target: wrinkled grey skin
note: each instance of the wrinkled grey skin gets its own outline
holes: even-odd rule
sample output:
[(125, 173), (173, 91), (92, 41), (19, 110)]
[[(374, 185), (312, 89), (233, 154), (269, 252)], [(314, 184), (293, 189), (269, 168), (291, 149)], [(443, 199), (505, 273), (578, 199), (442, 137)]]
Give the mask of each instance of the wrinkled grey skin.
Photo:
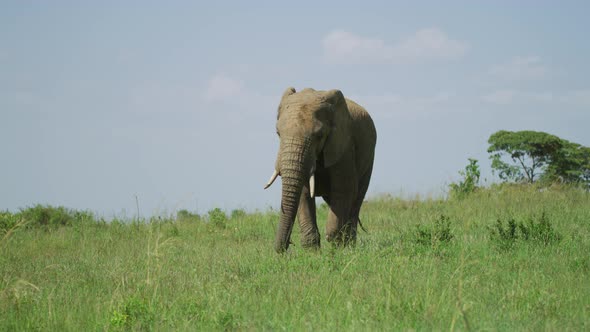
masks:
[[(296, 93), (295, 88), (288, 88), (283, 95), (279, 107), (276, 128), (281, 142), (274, 171), (282, 177), (282, 194), (280, 220), (275, 239), (275, 250), (280, 253), (288, 249), (296, 214), (299, 220), (302, 246), (306, 248), (320, 248), (320, 234), (317, 226), (315, 198), (311, 197), (310, 178), (313, 173), (315, 180), (315, 195), (323, 197), (330, 209), (326, 229), (326, 241), (342, 244), (355, 243), (359, 221), (359, 212), (370, 181), (372, 171), (376, 141), (376, 132), (374, 124), (366, 110), (354, 102), (345, 98), (340, 90), (318, 91), (309, 88)], [(274, 181), (272, 177), (267, 187)]]

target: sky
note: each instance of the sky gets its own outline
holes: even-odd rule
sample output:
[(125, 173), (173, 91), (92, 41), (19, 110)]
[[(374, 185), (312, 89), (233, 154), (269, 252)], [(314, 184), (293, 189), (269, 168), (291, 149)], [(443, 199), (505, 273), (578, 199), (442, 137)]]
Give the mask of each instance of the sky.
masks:
[(275, 130), (276, 113), (281, 93), (289, 86), (322, 90), (337, 89), (366, 108), (373, 117), (378, 133), (375, 164), (368, 198), (385, 194), (428, 197), (442, 196), (471, 158), (479, 159), (484, 185), (498, 180), (491, 172), (487, 151), (489, 135), (499, 130), (531, 130), (544, 131), (590, 147), (590, 44), (588, 40), (590, 3), (585, 1), (352, 1), (232, 1), (69, 1), (1, 1), (0, 6), (0, 209), (13, 211), (40, 203), (92, 211), (105, 217), (137, 215), (137, 209), (142, 217), (172, 214), (181, 209), (205, 213), (211, 208), (261, 210), (280, 205), (280, 184), (263, 191), (264, 184), (273, 171), (278, 142)]

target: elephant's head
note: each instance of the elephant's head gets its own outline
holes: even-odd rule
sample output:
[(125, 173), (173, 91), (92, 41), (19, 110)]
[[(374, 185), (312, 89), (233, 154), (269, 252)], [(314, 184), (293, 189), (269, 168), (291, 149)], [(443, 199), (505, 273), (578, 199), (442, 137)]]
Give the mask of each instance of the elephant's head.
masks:
[(280, 142), (280, 146), (274, 172), (265, 188), (269, 187), (280, 174), (282, 181), (282, 195), (280, 221), (275, 240), (275, 251), (280, 252), (287, 250), (303, 187), (307, 185), (312, 198), (314, 194), (314, 174), (317, 163), (320, 159), (323, 167), (327, 168), (337, 163), (346, 150), (350, 146), (351, 134), (350, 130), (351, 120), (343, 94), (340, 90), (316, 91), (312, 89), (305, 89), (297, 93), (294, 88), (290, 87), (284, 92), (279, 107), (276, 127)]

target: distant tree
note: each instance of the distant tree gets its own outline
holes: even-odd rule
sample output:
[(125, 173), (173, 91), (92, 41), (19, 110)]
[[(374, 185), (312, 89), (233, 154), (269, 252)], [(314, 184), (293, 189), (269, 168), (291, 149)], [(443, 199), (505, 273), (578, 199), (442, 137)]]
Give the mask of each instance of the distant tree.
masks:
[(580, 182), (590, 186), (590, 148), (564, 140), (562, 140), (562, 147), (554, 157), (543, 176), (543, 180), (550, 182), (556, 182), (575, 183)]
[(583, 183), (590, 184), (590, 148), (577, 144), (547, 133), (532, 131), (520, 131), (514, 132), (501, 130), (491, 135), (488, 141), (490, 145), (488, 149), (492, 163), (492, 169), (504, 181), (528, 182), (532, 183), (539, 180), (546, 182)]
[[(544, 170), (562, 146), (562, 141), (559, 137), (542, 132), (530, 131), (522, 131), (514, 132), (501, 130), (491, 135), (488, 141), (490, 145), (488, 149), (492, 163), (492, 168), (502, 180), (509, 181), (525, 181), (532, 184)], [(511, 162), (505, 161), (507, 156)]]

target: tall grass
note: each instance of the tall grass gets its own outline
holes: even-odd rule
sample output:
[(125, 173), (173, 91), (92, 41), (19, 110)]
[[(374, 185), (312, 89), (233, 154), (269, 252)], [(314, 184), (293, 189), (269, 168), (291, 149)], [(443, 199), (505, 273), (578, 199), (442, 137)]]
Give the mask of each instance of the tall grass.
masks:
[[(285, 255), (276, 255), (271, 247), (278, 216), (272, 211), (247, 214), (237, 211), (227, 215), (218, 209), (204, 217), (188, 217), (184, 212), (179, 218), (135, 224), (88, 222), (86, 214), (76, 214), (68, 223), (33, 227), (37, 221), (25, 214), (0, 213), (0, 225), (11, 223), (0, 235), (0, 330), (57, 330), (62, 331), (115, 330), (392, 330), (407, 329), (430, 330), (586, 330), (590, 322), (590, 195), (583, 191), (556, 187), (543, 191), (525, 187), (502, 187), (491, 190), (481, 190), (461, 200), (405, 200), (393, 197), (383, 197), (366, 203), (360, 216), (368, 232), (361, 232), (355, 248), (336, 249), (324, 242), (321, 252), (305, 251), (299, 245), (298, 230), (293, 231), (293, 248)], [(509, 219), (535, 231), (542, 220), (559, 237), (559, 241), (535, 241), (533, 236), (516, 238), (510, 246), (503, 246), (495, 231), (499, 219), (505, 228)], [(327, 209), (322, 205), (318, 210), (322, 229)]]

